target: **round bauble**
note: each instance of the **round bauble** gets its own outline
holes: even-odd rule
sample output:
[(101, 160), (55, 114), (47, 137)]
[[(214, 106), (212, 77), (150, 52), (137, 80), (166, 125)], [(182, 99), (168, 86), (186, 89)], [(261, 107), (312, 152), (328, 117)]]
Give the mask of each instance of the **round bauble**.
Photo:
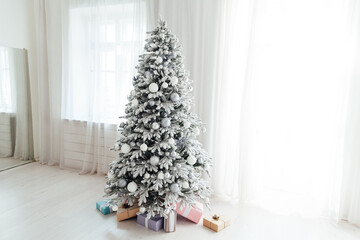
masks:
[(167, 88), (168, 86), (169, 85), (165, 82), (164, 83), (163, 82), (161, 86), (163, 87), (161, 88)]
[(151, 83), (149, 86), (149, 91), (153, 93), (157, 92), (159, 88), (157, 84), (155, 83)]
[(131, 167), (135, 167), (136, 165), (136, 163), (132, 161), (130, 164)]
[(175, 140), (172, 138), (171, 137), (168, 141), (168, 143), (172, 145), (175, 144)]
[(174, 77), (171, 77), (170, 81), (172, 85), (176, 85), (178, 82), (178, 78), (176, 76), (172, 76)]
[(146, 209), (145, 207), (140, 207), (139, 209), (140, 213), (145, 213)]
[(135, 147), (136, 146), (135, 142), (130, 142), (130, 147)]
[(155, 104), (156, 103), (152, 100), (150, 100), (149, 103), (150, 106), (154, 106)]
[(127, 190), (130, 192), (135, 192), (136, 191), (138, 187), (136, 183), (134, 182), (130, 182), (127, 186)]
[(187, 129), (191, 127), (189, 126), (191, 126), (189, 122), (185, 121), (183, 123), (184, 128)]
[(182, 183), (182, 188), (189, 188), (189, 183), (186, 181)]
[(140, 145), (140, 149), (143, 151), (146, 151), (148, 147), (146, 147), (148, 146), (144, 143)]
[(146, 179), (150, 178), (150, 174), (149, 173), (145, 173), (144, 176), (145, 180)]
[(174, 102), (180, 101), (179, 100), (180, 98), (178, 93), (173, 93), (170, 95), (170, 99)]
[(193, 179), (194, 178), (194, 174), (192, 172), (188, 174), (189, 179)]
[(173, 158), (177, 156), (176, 152), (174, 151), (172, 151), (170, 155), (172, 158), (173, 156)]
[(171, 124), (171, 120), (168, 118), (163, 118), (161, 122), (162, 127), (169, 127)]
[(172, 183), (174, 184), (171, 184), (170, 188), (171, 192), (175, 193), (179, 192), (179, 185), (176, 183)]
[(164, 176), (166, 179), (170, 178), (170, 174), (171, 173), (167, 172), (164, 174)]
[(152, 129), (156, 130), (159, 129), (159, 124), (155, 122), (153, 123), (152, 124)]
[(121, 152), (127, 154), (125, 153), (129, 153), (131, 149), (131, 147), (127, 144), (123, 144), (121, 147)]
[(158, 174), (158, 179), (162, 180), (163, 178), (164, 180), (164, 174), (161, 170)]
[(195, 164), (197, 160), (193, 155), (189, 155), (187, 158), (187, 163), (191, 165), (194, 165)]
[(154, 166), (158, 164), (160, 159), (159, 158), (158, 156), (152, 156), (150, 159), (150, 164)]
[(137, 99), (133, 99), (131, 103), (133, 107), (134, 106), (137, 106), (138, 104), (138, 100)]
[(125, 188), (123, 187), (127, 186), (127, 182), (124, 178), (120, 178), (118, 181), (118, 186), (121, 188)]
[(198, 162), (199, 164), (203, 164), (204, 162), (204, 160), (200, 158), (199, 157)]
[(157, 57), (156, 60), (157, 65), (158, 64), (162, 63), (163, 59), (161, 57)]
[(116, 212), (118, 210), (118, 206), (117, 205), (113, 205), (112, 207), (112, 211)]

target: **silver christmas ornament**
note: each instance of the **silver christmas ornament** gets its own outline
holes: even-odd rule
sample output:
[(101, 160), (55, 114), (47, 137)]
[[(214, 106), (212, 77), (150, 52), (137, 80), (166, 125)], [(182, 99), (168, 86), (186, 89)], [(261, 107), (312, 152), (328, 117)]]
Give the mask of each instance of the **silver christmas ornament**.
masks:
[(135, 167), (136, 165), (136, 163), (132, 161), (130, 164), (131, 167)]
[(157, 92), (159, 88), (157, 84), (155, 83), (151, 83), (149, 86), (149, 91), (153, 93)]
[(157, 65), (158, 64), (162, 63), (163, 59), (161, 57), (157, 57), (156, 60)]
[(130, 192), (135, 192), (136, 191), (138, 187), (137, 184), (133, 181), (131, 182), (127, 185), (127, 190)]
[(171, 137), (168, 141), (169, 144), (174, 145), (175, 144), (175, 140), (172, 138)]
[(175, 151), (172, 151), (170, 155), (172, 157), (176, 157), (176, 155), (177, 155)]
[(169, 85), (165, 82), (163, 83), (162, 84), (162, 88), (167, 88), (168, 86)]
[(174, 184), (171, 184), (170, 188), (171, 192), (175, 193), (179, 192), (179, 185), (176, 183), (172, 183)]
[(127, 154), (125, 153), (129, 153), (131, 149), (131, 147), (127, 144), (123, 144), (121, 147), (121, 152)]
[(164, 174), (161, 170), (158, 174), (158, 179), (162, 180), (163, 178), (164, 180)]
[(143, 151), (146, 151), (148, 147), (146, 147), (148, 146), (144, 143), (140, 145), (140, 149)]
[(156, 130), (159, 129), (159, 124), (155, 122), (152, 124), (152, 129)]
[(187, 163), (191, 165), (194, 165), (196, 162), (196, 158), (194, 156), (190, 155), (187, 157)]
[(182, 188), (189, 188), (189, 182), (186, 181), (182, 183)]
[(150, 164), (154, 166), (158, 164), (160, 159), (159, 158), (158, 156), (152, 156), (150, 159)]
[(169, 118), (164, 118), (163, 120), (162, 118), (161, 125), (164, 127), (169, 127), (171, 124), (171, 122)]
[(150, 174), (149, 173), (145, 173), (144, 176), (145, 180), (146, 179), (150, 178)]
[(152, 100), (150, 100), (149, 103), (150, 106), (154, 106), (155, 104), (156, 103)]
[(118, 182), (118, 186), (121, 188), (125, 187), (126, 185), (127, 187), (127, 181), (125, 179), (121, 178), (120, 178)]
[(179, 100), (180, 98), (178, 93), (173, 93), (170, 95), (170, 99), (174, 102), (180, 101)]
[(139, 209), (140, 213), (145, 213), (146, 209), (145, 207), (140, 207)]
[(164, 174), (164, 176), (166, 179), (170, 178), (170, 174), (171, 173), (167, 172)]
[(172, 76), (174, 77), (171, 77), (170, 81), (172, 85), (176, 85), (178, 82), (178, 78), (176, 76)]

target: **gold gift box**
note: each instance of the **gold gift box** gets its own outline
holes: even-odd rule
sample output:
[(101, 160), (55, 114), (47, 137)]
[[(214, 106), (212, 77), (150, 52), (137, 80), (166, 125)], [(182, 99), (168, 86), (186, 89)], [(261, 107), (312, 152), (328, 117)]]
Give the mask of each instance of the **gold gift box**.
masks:
[(222, 230), (230, 225), (230, 218), (223, 215), (218, 216), (216, 215), (212, 216), (206, 217), (203, 218), (203, 226), (207, 227), (217, 232), (221, 231)]
[(138, 215), (136, 214), (139, 210), (137, 203), (133, 203), (135, 204), (132, 206), (128, 206), (125, 202), (124, 204), (120, 204), (118, 207), (117, 213), (117, 217), (118, 221), (122, 221), (136, 216)]

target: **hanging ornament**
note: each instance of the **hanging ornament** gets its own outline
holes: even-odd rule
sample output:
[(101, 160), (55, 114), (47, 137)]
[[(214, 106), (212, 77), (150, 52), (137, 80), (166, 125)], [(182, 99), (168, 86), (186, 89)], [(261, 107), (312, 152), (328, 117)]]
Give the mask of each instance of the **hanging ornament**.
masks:
[(137, 99), (133, 99), (131, 103), (133, 107), (134, 106), (137, 106), (138, 104), (138, 100)]
[(127, 185), (127, 190), (130, 192), (135, 192), (136, 191), (138, 187), (137, 184), (133, 181), (131, 182)]
[(146, 209), (145, 207), (140, 207), (139, 209), (140, 213), (145, 213)]
[(136, 165), (136, 164), (133, 160), (130, 164), (131, 167), (135, 167)]
[(167, 88), (168, 86), (169, 85), (165, 82), (163, 83), (162, 84), (162, 88)]
[(146, 151), (148, 147), (146, 147), (148, 146), (144, 143), (140, 145), (140, 149), (143, 151)]
[(157, 156), (152, 156), (150, 159), (150, 164), (154, 166), (158, 164), (159, 162), (159, 157)]
[(190, 123), (187, 121), (183, 121), (183, 125), (185, 129), (191, 128), (189, 127), (191, 126)]
[(128, 144), (123, 144), (121, 147), (121, 152), (125, 154), (130, 152), (131, 148)]
[(170, 126), (171, 124), (171, 122), (169, 118), (164, 118), (163, 120), (162, 118), (161, 124), (164, 128), (165, 126), (165, 128)]
[(194, 174), (192, 172), (188, 174), (189, 179), (193, 179), (194, 178)]
[[(130, 147), (132, 147), (132, 148), (136, 146), (135, 142), (130, 142)], [(136, 121), (136, 120), (137, 119), (133, 120)]]
[(158, 64), (162, 63), (163, 59), (161, 57), (157, 57), (156, 60), (157, 65)]
[(166, 179), (170, 178), (170, 174), (171, 173), (167, 172), (164, 174), (164, 176)]
[(155, 104), (156, 103), (152, 100), (150, 100), (149, 103), (150, 106), (154, 106)]
[(157, 84), (155, 83), (151, 83), (149, 86), (149, 91), (153, 93), (157, 92), (159, 88)]
[(150, 175), (149, 173), (145, 173), (144, 178), (147, 179), (151, 176)]
[(123, 178), (120, 178), (118, 182), (118, 186), (121, 188), (125, 187), (127, 185), (127, 181)]
[(175, 102), (179, 101), (180, 97), (179, 97), (178, 93), (172, 93), (170, 97), (170, 99), (174, 102)]
[(170, 155), (170, 156), (174, 158), (175, 156), (176, 158), (176, 154), (177, 155), (175, 151), (172, 151)]
[(152, 129), (156, 130), (159, 129), (159, 124), (157, 122), (153, 122), (155, 123), (152, 123)]
[(194, 165), (195, 164), (197, 159), (192, 155), (189, 155), (187, 158), (187, 163), (191, 165)]
[(182, 188), (189, 188), (189, 182), (186, 181), (182, 183)]
[(158, 180), (159, 178), (160, 180), (164, 179), (164, 174), (161, 170), (158, 174), (157, 178), (158, 176)]
[(170, 80), (170, 81), (172, 85), (176, 85), (178, 82), (178, 78), (176, 76), (172, 76)]
[(175, 140), (172, 138), (171, 137), (168, 141), (169, 144), (174, 145), (175, 144)]
[(175, 193), (179, 192), (179, 185), (176, 183), (172, 183), (174, 184), (171, 184), (170, 188), (171, 192)]

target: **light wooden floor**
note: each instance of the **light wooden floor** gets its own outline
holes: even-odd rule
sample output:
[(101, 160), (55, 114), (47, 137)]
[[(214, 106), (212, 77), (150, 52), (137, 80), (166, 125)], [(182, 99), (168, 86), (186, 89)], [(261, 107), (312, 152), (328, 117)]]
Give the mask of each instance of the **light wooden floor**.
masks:
[(15, 167), (30, 163), (31, 161), (25, 161), (17, 159), (15, 159), (11, 157), (4, 158), (0, 157), (0, 171), (2, 171)]
[(0, 172), (0, 240), (14, 240), (18, 239), (25, 240), (37, 240), (98, 239), (158, 239), (236, 239), (251, 240), (272, 239), (277, 240), (316, 239), (333, 240), (331, 239), (347, 240), (360, 239), (360, 229), (345, 223), (334, 225), (319, 219), (304, 219), (297, 217), (288, 217), (275, 215), (260, 209), (248, 207), (244, 208), (234, 204), (227, 204), (221, 201), (213, 200), (212, 205), (214, 210), (218, 210), (232, 218), (232, 225), (223, 231), (216, 233), (202, 226), (202, 224), (195, 225), (179, 217), (176, 233), (153, 232), (137, 224), (135, 219), (117, 223), (115, 214), (104, 216), (95, 209), (95, 202), (101, 198), (105, 181), (103, 177), (94, 175), (79, 175), (75, 170), (61, 170), (57, 167), (44, 166), (37, 163), (32, 163), (23, 166)]

